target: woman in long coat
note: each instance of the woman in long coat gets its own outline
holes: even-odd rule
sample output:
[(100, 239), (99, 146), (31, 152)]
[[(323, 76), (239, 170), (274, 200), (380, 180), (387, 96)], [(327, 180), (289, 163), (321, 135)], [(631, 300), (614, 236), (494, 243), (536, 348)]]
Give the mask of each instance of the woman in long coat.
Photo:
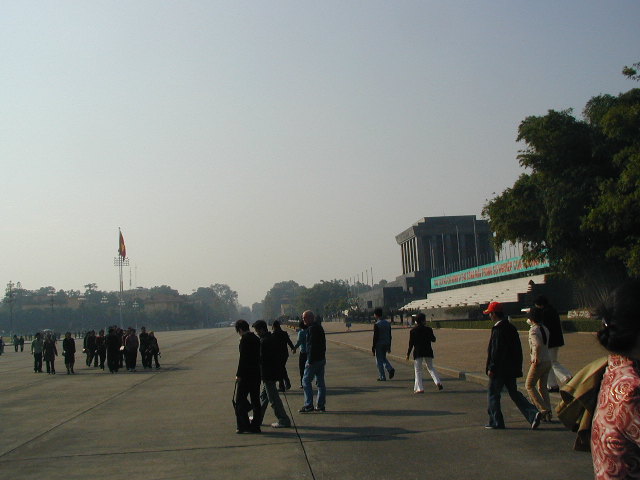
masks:
[(46, 369), (48, 374), (55, 374), (55, 358), (58, 354), (57, 349), (55, 343), (51, 334), (48, 334), (45, 339), (43, 346), (43, 357), (46, 365)]

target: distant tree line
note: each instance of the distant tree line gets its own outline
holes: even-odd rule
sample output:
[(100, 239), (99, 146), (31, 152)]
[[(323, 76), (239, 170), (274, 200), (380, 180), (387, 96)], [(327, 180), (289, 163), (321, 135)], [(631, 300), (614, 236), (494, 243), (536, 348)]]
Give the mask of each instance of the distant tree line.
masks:
[(226, 284), (216, 284), (199, 288), (190, 294), (184, 295), (166, 285), (124, 291), (122, 300), (118, 292), (99, 290), (95, 283), (86, 284), (84, 292), (77, 290), (56, 290), (52, 285), (33, 290), (26, 289), (19, 283), (7, 285), (0, 312), (0, 329), (6, 333), (10, 331), (26, 334), (45, 329), (51, 329), (58, 332), (70, 331), (77, 332), (103, 328), (108, 325), (137, 326), (145, 325), (148, 329), (165, 330), (215, 327), (226, 324), (238, 318), (240, 312), (250, 313), (249, 309), (238, 304), (237, 293)]
[(252, 318), (270, 320), (281, 318), (297, 318), (301, 316), (302, 312), (308, 309), (323, 317), (335, 317), (343, 315), (345, 311), (356, 308), (357, 304), (355, 297), (359, 294), (386, 285), (388, 281), (382, 280), (374, 287), (357, 282), (354, 286), (343, 280), (334, 280), (328, 281), (322, 280), (311, 287), (305, 287), (292, 280), (275, 283), (267, 293), (263, 301), (252, 304)]

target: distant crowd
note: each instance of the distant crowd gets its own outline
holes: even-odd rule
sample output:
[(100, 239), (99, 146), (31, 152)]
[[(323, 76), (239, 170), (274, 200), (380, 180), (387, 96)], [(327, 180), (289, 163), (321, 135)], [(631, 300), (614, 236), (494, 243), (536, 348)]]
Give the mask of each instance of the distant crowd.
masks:
[[(139, 352), (143, 369), (152, 369), (154, 364), (156, 369), (160, 368), (159, 357), (161, 356), (158, 341), (153, 331), (147, 332), (143, 326), (138, 336), (134, 328), (130, 327), (125, 330), (115, 325), (108, 327), (106, 335), (103, 329), (97, 333), (93, 330), (86, 332), (82, 341), (82, 352), (87, 367), (94, 367), (104, 370), (106, 365), (110, 373), (115, 374), (122, 368), (126, 368), (128, 372), (136, 372)], [(38, 332), (33, 337), (30, 348), (34, 363), (33, 364), (34, 373), (42, 373), (44, 364), (47, 374), (56, 375), (56, 358), (59, 354), (58, 343), (58, 336), (53, 332)], [(61, 352), (68, 375), (76, 374), (74, 369), (78, 348), (71, 332), (66, 332), (61, 343)], [(23, 336), (13, 335), (12, 341), (15, 351), (24, 351), (25, 340)]]

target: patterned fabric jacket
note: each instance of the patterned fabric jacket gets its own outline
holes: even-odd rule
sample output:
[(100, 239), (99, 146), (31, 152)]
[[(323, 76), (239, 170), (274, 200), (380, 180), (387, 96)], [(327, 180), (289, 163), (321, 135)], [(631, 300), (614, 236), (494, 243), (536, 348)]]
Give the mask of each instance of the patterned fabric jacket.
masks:
[(591, 449), (596, 480), (627, 479), (640, 479), (640, 372), (638, 362), (619, 355), (609, 355), (608, 365), (601, 384), (596, 412), (593, 418), (591, 436)]

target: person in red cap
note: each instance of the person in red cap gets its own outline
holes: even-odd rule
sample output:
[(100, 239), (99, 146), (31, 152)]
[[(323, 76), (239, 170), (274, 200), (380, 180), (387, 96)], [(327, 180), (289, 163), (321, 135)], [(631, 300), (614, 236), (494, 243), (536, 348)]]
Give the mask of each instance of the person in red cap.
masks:
[(510, 397), (527, 420), (532, 429), (536, 429), (540, 423), (542, 416), (535, 406), (531, 404), (517, 388), (516, 379), (523, 376), (522, 367), (523, 358), (520, 340), (517, 330), (505, 317), (502, 304), (498, 302), (491, 302), (483, 313), (488, 314), (495, 323), (491, 330), (486, 367), (486, 373), (489, 377), (488, 398), (488, 407), (489, 421), (485, 428), (490, 429), (504, 429), (505, 426), (500, 404), (502, 387), (506, 387)]

